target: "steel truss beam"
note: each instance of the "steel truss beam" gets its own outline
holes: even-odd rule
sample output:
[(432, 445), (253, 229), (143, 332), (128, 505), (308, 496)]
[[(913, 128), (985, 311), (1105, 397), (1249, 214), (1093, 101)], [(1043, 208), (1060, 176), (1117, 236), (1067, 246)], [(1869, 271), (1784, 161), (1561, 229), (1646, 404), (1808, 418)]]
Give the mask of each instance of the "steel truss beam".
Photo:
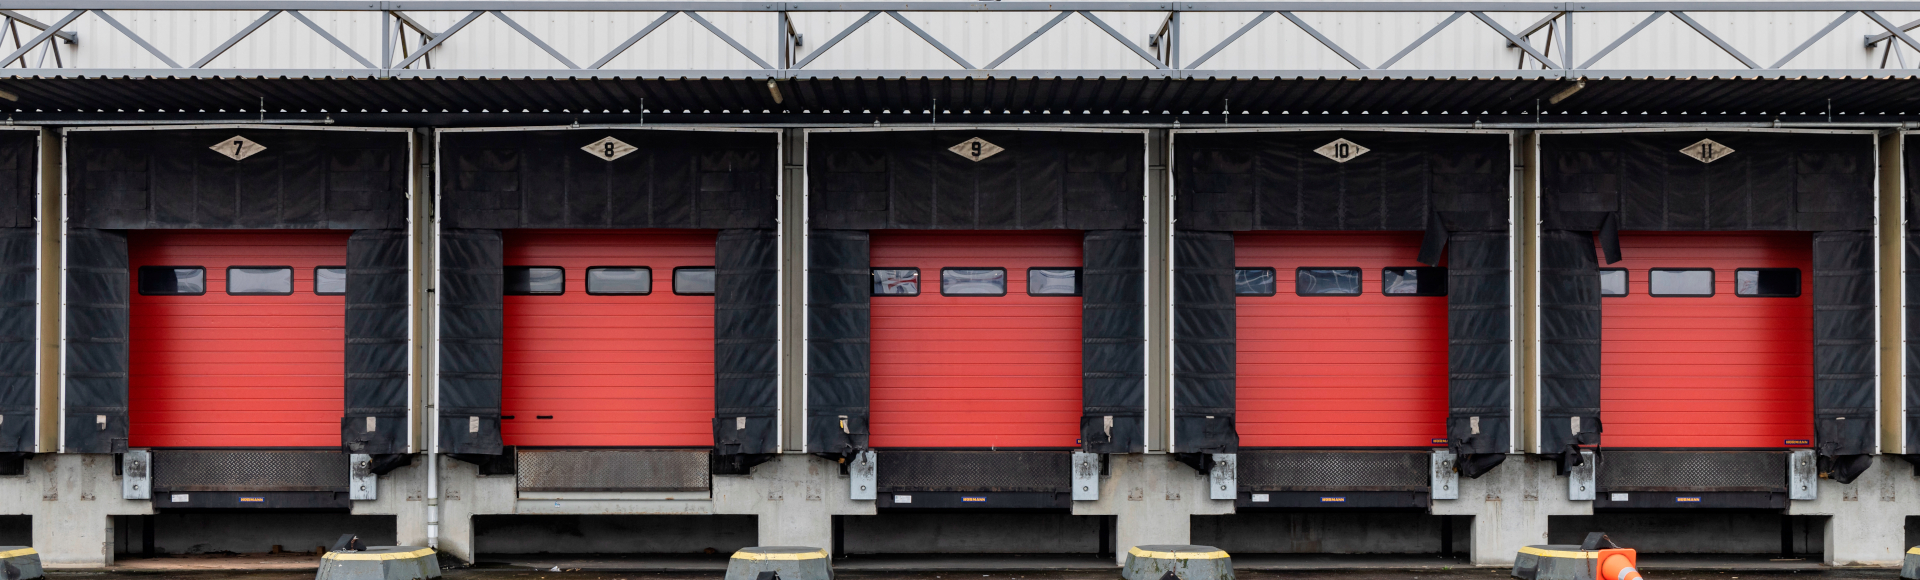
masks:
[[(445, 0), (430, 2), (311, 0), (11, 0), (0, 16), (41, 30), (0, 62), (13, 63), (54, 37), (77, 43), (79, 36), (65, 29), (89, 13), (165, 65), (139, 69), (21, 68), (14, 78), (132, 76), (201, 77), (304, 77), (403, 78), (411, 76), (552, 76), (572, 78), (696, 77), (767, 78), (882, 78), (903, 77), (1010, 78), (1093, 76), (1112, 78), (1563, 78), (1593, 78), (1911, 76), (1906, 72), (1788, 68), (1796, 58), (1858, 14), (1886, 31), (1864, 39), (1869, 46), (1890, 40), (1920, 52), (1920, 42), (1908, 34), (1920, 21), (1895, 25), (1880, 14), (1889, 11), (1920, 11), (1920, 1), (1646, 2), (1482, 2), (1460, 1), (1358, 3), (1338, 2), (1111, 2), (1107, 1), (901, 2), (768, 2)], [(356, 69), (273, 69), (254, 71), (204, 68), (285, 12), (363, 67)], [(623, 71), (604, 68), (671, 19), (683, 15), (751, 61), (759, 69)], [(484, 16), (492, 16), (555, 60), (559, 67), (535, 70), (429, 71), (413, 67)], [(1346, 66), (1304, 71), (1232, 71), (1200, 68), (1276, 14), (1343, 60)], [(1075, 14), (1098, 28), (1153, 69), (1071, 70), (1066, 67), (1009, 70), (998, 68)], [(1654, 22), (1669, 15), (1745, 67), (1732, 70), (1602, 69), (1595, 67)], [(160, 12), (221, 11), (258, 13), (252, 22), (185, 67), (110, 13), (129, 10)], [(1766, 67), (1689, 15), (1693, 13), (1790, 12), (1840, 14), (1829, 24), (1800, 43), (1771, 66)], [(583, 67), (508, 12), (645, 13), (658, 15), (607, 53)], [(1299, 16), (1303, 13), (1326, 14), (1416, 13), (1447, 14), (1444, 19), (1378, 65), (1370, 65)], [(921, 27), (912, 15), (947, 12), (1041, 13), (1052, 18), (982, 67)], [(876, 50), (851, 52), (837, 70), (808, 69), (808, 65), (884, 13), (960, 68), (935, 70), (885, 70), (859, 64)], [(1463, 16), (1470, 16), (1486, 25), (1478, 33), (1522, 54), (1522, 69), (1472, 70), (1392, 70)], [(1172, 40), (1182, 37), (1180, 13), (1251, 13), (1253, 19), (1223, 38), (1203, 40), (1213, 46), (1193, 62), (1181, 63)], [(302, 13), (314, 11), (369, 13), (380, 26), (381, 56), (372, 60)], [(775, 63), (768, 60), (702, 14), (727, 13), (778, 13)], [(1591, 55), (1576, 54), (1571, 41), (1573, 17), (1580, 13), (1646, 14), (1635, 26), (1603, 42), (1604, 48)], [(861, 16), (835, 36), (804, 54), (787, 17), (794, 13), (838, 13)], [(1164, 54), (1142, 47), (1097, 14), (1102, 12), (1139, 12), (1163, 14), (1153, 45), (1168, 51)], [(397, 24), (421, 33), (426, 42), (396, 58), (389, 35), (394, 31)], [(414, 17), (423, 12), (465, 13), (447, 29), (433, 32)], [(1536, 13), (1545, 15), (1528, 26), (1510, 30), (1491, 14)], [(27, 17), (21, 10), (61, 10), (66, 15), (49, 24)], [(1535, 36), (1548, 33), (1548, 45), (1536, 47)], [(1526, 59), (1544, 68), (1524, 71)], [(1553, 32), (1562, 34), (1555, 54)], [(169, 47), (195, 43), (161, 42)]]

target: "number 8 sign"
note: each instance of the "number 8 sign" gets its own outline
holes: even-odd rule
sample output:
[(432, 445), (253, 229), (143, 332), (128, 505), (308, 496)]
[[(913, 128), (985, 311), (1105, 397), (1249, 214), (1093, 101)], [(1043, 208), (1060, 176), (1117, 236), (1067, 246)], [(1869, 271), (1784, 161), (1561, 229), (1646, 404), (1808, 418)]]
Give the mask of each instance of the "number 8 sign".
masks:
[(625, 156), (637, 150), (638, 148), (609, 136), (582, 147), (584, 151), (606, 161), (613, 161)]

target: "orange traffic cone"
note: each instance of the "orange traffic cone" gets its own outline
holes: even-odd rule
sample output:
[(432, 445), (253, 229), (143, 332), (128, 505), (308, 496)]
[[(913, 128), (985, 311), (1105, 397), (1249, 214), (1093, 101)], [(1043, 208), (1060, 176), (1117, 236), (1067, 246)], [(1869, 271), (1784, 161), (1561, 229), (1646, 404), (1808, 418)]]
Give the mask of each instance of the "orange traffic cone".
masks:
[(1636, 560), (1634, 551), (1626, 549), (1614, 549), (1612, 550), (1603, 550), (1600, 556), (1599, 576), (1598, 580), (1644, 580), (1635, 567)]

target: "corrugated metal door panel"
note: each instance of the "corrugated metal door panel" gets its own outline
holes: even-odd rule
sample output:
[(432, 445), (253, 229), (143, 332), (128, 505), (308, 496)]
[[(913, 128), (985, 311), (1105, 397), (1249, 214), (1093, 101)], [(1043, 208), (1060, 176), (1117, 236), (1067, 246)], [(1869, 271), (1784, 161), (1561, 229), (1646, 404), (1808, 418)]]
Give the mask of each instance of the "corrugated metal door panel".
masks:
[[(1416, 260), (1422, 235), (1408, 232), (1351, 233), (1345, 232), (1287, 233), (1236, 233), (1235, 258), (1239, 268), (1272, 267), (1277, 275), (1275, 296), (1241, 296), (1236, 299), (1237, 425), (1244, 447), (1429, 447), (1445, 436), (1448, 378), (1446, 297), (1440, 296), (1386, 296), (1382, 294), (1383, 267), (1423, 267)], [(1294, 292), (1295, 269), (1303, 267), (1360, 267), (1363, 281), (1361, 296), (1297, 296)]]
[[(1788, 440), (1812, 440), (1813, 332), (1811, 234), (1795, 232), (1687, 233), (1626, 232), (1621, 234), (1622, 262), (1601, 267), (1628, 269), (1628, 296), (1602, 298), (1602, 418), (1604, 445), (1612, 447), (1715, 448), (1783, 448)], [(1739, 268), (1798, 268), (1801, 272), (1801, 296), (1794, 298), (1737, 297), (1735, 293), (1735, 270)], [(1650, 268), (1713, 268), (1715, 293), (1712, 297), (1649, 297), (1648, 282)]]
[[(337, 447), (343, 410), (345, 296), (314, 294), (313, 276), (316, 266), (345, 266), (348, 232), (312, 231), (146, 231), (129, 231), (129, 256), (134, 273), (143, 265), (204, 266), (207, 292), (199, 296), (144, 296), (130, 291), (130, 445), (136, 447)], [(228, 266), (291, 266), (295, 290), (291, 296), (231, 296), (225, 292)]]
[[(502, 416), (503, 442), (508, 445), (543, 446), (712, 446), (714, 387), (714, 296), (675, 295), (672, 282), (675, 267), (713, 267), (718, 234), (708, 231), (517, 230), (505, 232), (506, 266), (557, 266), (565, 269), (564, 295), (506, 296)], [(596, 266), (644, 266), (652, 269), (650, 295), (589, 295), (586, 291), (587, 268)]]
[[(1082, 267), (1082, 234), (1075, 232), (915, 232), (875, 231), (871, 237), (871, 265), (876, 268), (920, 268), (922, 283), (919, 296), (875, 296), (871, 311), (871, 445), (878, 447), (1076, 447), (1082, 404), (1081, 338), (1082, 298), (1027, 295), (1028, 267)], [(1007, 269), (1006, 296), (947, 297), (940, 294), (940, 271), (947, 267), (998, 267)]]

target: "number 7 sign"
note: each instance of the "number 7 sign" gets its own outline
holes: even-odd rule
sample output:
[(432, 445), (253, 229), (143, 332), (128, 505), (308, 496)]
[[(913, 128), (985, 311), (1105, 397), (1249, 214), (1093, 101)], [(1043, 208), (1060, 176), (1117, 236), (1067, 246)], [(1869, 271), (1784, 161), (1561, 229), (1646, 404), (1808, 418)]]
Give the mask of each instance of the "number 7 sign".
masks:
[(213, 145), (209, 148), (214, 151), (237, 161), (245, 159), (266, 150), (264, 146), (242, 136), (237, 135)]

